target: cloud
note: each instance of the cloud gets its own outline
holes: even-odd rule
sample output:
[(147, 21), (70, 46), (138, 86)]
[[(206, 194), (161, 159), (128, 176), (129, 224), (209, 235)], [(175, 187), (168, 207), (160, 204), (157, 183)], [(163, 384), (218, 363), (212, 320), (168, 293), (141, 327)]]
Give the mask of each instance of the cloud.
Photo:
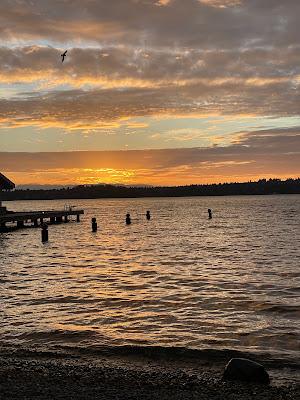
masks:
[(233, 115), (237, 118), (241, 115), (276, 116), (299, 116), (300, 91), (288, 82), (272, 82), (268, 84), (254, 86), (239, 82), (225, 80), (214, 85), (200, 82), (179, 87), (173, 86), (154, 88), (130, 88), (122, 90), (109, 89), (103, 90), (70, 90), (23, 94), (23, 98), (0, 99), (0, 124), (6, 128), (33, 126), (41, 128), (55, 127), (71, 130), (81, 130), (111, 128), (120, 126), (120, 121), (130, 118), (146, 116), (165, 116), (194, 115), (199, 117), (210, 115)]
[(68, 42), (115, 43), (137, 46), (147, 39), (148, 45), (156, 47), (169, 46), (209, 48), (238, 48), (255, 45), (264, 46), (276, 46), (299, 45), (300, 33), (298, 27), (298, 17), (300, 9), (300, 3), (296, 0), (272, 0), (265, 2), (256, 0), (248, 1), (244, 0), (236, 7), (237, 1), (229, 0), (184, 0), (159, 1), (155, 0), (115, 0), (111, 2), (104, 0), (88, 0), (83, 3), (79, 0), (66, 1), (54, 0), (1, 0), (0, 11), (1, 36), (3, 40), (14, 42), (20, 40), (50, 40), (64, 43)]
[(300, 52), (300, 46), (281, 49), (216, 50), (209, 51), (189, 50), (165, 50), (109, 47), (99, 48), (74, 48), (69, 50), (66, 61), (63, 65), (60, 59), (61, 49), (42, 46), (26, 46), (16, 48), (0, 47), (0, 81), (7, 83), (48, 81), (49, 87), (62, 84), (68, 84), (79, 87), (88, 84), (103, 87), (155, 87), (167, 85), (181, 86), (194, 81), (207, 83), (213, 86), (228, 81), (245, 84), (250, 86), (265, 85), (284, 81), (298, 85), (300, 74), (299, 62)]
[[(260, 130), (262, 131), (239, 133), (229, 146), (217, 146), (201, 148), (122, 151), (105, 151), (42, 153), (0, 153), (0, 169), (16, 179), (21, 183), (36, 183), (49, 182), (50, 175), (52, 183), (94, 183), (108, 181), (134, 183), (167, 184), (192, 183), (214, 181), (227, 181), (230, 176), (240, 180), (250, 178), (279, 176), (280, 177), (299, 176), (300, 170), (296, 167), (300, 154), (300, 126), (286, 129)], [(27, 180), (32, 176), (32, 181)]]
[(201, 52), (197, 50), (189, 51), (152, 50), (146, 52), (140, 49), (107, 47), (86, 49), (76, 48), (69, 51), (67, 63), (60, 63), (60, 49), (42, 46), (27, 46), (14, 48), (0, 47), (0, 83), (17, 86), (35, 85), (32, 91), (22, 92), (19, 88), (19, 96), (2, 93), (0, 101), (0, 123), (5, 127), (37, 126), (41, 128), (54, 127), (72, 130), (84, 130), (120, 127), (120, 120), (136, 116), (187, 115), (237, 115), (241, 114), (265, 116), (299, 116), (300, 86), (300, 70), (299, 65), (300, 47), (291, 47), (284, 49), (257, 49)]
[[(201, 118), (209, 115), (224, 116), (237, 120), (246, 115), (261, 117), (289, 117), (298, 125), (300, 110), (300, 33), (299, 26), (300, 2), (296, 0), (183, 0), (85, 0), (1, 0), (0, 9), (0, 129), (28, 128), (21, 132), (30, 132), (30, 128), (59, 128), (69, 132), (105, 131), (126, 126), (138, 129), (148, 128), (144, 122), (133, 120), (139, 117), (174, 118), (185, 116)], [(17, 174), (31, 173), (33, 179), (41, 179), (47, 175), (56, 179), (64, 171), (72, 171), (74, 180), (76, 171), (81, 171), (83, 179), (96, 179), (100, 175), (137, 181), (189, 179), (203, 179), (214, 174), (219, 179), (238, 173), (254, 177), (266, 173), (288, 174), (297, 169), (296, 151), (299, 147), (298, 130), (244, 132), (234, 136), (232, 143), (226, 147), (218, 147), (218, 138), (194, 130), (192, 124), (184, 130), (174, 128), (161, 140), (161, 144), (168, 144), (168, 136), (186, 145), (195, 138), (201, 137), (203, 148), (134, 153), (75, 153), (65, 153), (46, 156), (45, 165), (38, 155), (15, 154), (18, 166), (10, 170)], [(69, 49), (66, 60), (62, 65), (60, 55), (63, 49)], [(5, 153), (1, 153), (0, 166), (7, 169)], [(145, 156), (150, 165), (145, 170)], [(15, 170), (29, 165), (27, 170)]]
[(242, 5), (243, 1), (244, 0), (199, 0), (200, 3), (208, 5), (213, 7), (224, 8), (240, 5)]
[[(21, 96), (16, 98), (13, 91), (1, 91), (0, 118), (4, 127), (20, 127), (24, 126), (55, 127), (72, 130), (86, 130), (118, 127), (122, 119), (138, 116), (179, 114), (220, 115), (299, 116), (300, 71), (299, 62), (300, 55), (298, 22), (295, 17), (300, 6), (299, 2), (291, 0), (283, 1), (270, 0), (267, 7), (260, 1), (190, 0), (183, 1), (117, 0), (113, 2), (88, 0), (82, 5), (80, 1), (4, 0), (0, 3), (1, 37), (7, 40), (7, 46), (0, 47), (0, 84), (15, 88)], [(24, 41), (29, 40), (58, 41), (62, 46), (65, 41), (74, 41), (64, 64), (60, 61), (61, 47), (40, 45), (8, 46), (19, 37)], [(94, 42), (93, 46), (87, 45), (88, 41)]]

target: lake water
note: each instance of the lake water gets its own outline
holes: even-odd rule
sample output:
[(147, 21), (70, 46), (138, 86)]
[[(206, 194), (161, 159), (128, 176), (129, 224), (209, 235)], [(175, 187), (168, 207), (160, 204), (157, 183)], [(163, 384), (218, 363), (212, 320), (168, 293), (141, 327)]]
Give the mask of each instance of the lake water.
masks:
[[(86, 210), (80, 224), (75, 222), (49, 226), (49, 243), (42, 245), (40, 229), (28, 229), (7, 233), (0, 233), (0, 339), (2, 346), (58, 348), (70, 347), (95, 349), (99, 346), (119, 346), (123, 345), (175, 347), (222, 350), (231, 349), (263, 354), (287, 360), (300, 360), (300, 195), (281, 196), (268, 196), (124, 199), (74, 200), (70, 203)], [(4, 205), (12, 210), (62, 209), (66, 201), (29, 201), (25, 202), (8, 202)], [(97, 217), (99, 229), (95, 235), (91, 231), (91, 217)], [(125, 226), (125, 215), (128, 211), (132, 215), (132, 226)], [(207, 208), (213, 209), (213, 219), (207, 219)], [(146, 210), (151, 210), (152, 219), (148, 222), (145, 217)]]

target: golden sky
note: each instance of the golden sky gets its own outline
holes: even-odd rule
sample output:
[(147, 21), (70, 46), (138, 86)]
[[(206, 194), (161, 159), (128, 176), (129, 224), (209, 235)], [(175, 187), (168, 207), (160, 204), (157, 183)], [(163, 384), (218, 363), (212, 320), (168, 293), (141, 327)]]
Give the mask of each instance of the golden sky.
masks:
[[(298, 21), (300, 2), (293, 0), (271, 0), (267, 2), (254, 0), (67, 0), (0, 0), (0, 170), (20, 185), (45, 184), (111, 183), (172, 185), (195, 183), (234, 181), (273, 177), (299, 177), (300, 144), (300, 30)], [(62, 64), (60, 54), (68, 49), (66, 60)]]

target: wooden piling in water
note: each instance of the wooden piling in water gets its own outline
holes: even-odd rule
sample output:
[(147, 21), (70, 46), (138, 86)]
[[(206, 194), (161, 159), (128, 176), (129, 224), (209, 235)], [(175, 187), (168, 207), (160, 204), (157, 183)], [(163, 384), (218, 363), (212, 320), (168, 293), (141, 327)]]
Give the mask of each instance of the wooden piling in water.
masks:
[(97, 223), (96, 218), (92, 218), (92, 232), (97, 232), (98, 227)]
[(48, 225), (44, 223), (43, 222), (41, 233), (41, 239), (43, 243), (48, 242), (49, 238), (48, 237)]

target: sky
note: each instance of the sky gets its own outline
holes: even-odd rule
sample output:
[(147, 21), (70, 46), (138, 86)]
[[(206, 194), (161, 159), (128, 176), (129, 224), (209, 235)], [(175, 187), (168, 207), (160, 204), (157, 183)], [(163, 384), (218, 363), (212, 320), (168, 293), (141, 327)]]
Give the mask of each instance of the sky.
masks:
[[(266, 178), (300, 177), (300, 0), (0, 0), (0, 170), (18, 185), (65, 185), (102, 183), (129, 184), (174, 185), (244, 181)], [(68, 55), (63, 63), (60, 54), (66, 50)]]

